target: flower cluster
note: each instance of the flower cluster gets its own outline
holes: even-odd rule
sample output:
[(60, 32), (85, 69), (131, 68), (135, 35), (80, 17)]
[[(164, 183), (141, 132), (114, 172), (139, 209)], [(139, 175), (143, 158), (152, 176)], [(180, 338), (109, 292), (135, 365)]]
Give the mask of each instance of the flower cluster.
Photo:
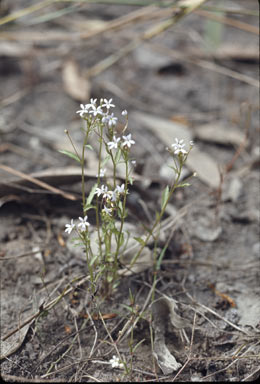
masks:
[(122, 369), (124, 368), (124, 364), (122, 362), (121, 364), (119, 358), (114, 355), (112, 359), (109, 360), (110, 365), (111, 363), (112, 368), (118, 368)]
[[(184, 155), (188, 153), (184, 148), (186, 144), (185, 144), (183, 139), (179, 140), (176, 137), (175, 139), (175, 143), (172, 144), (173, 149), (174, 153), (175, 154), (177, 155), (182, 154)], [(190, 141), (190, 146), (192, 147), (194, 145), (193, 141)]]
[[(87, 220), (88, 216), (86, 216), (83, 218), (79, 217), (80, 223), (77, 224), (78, 229), (81, 231), (85, 231), (90, 224), (89, 223)], [(65, 231), (66, 232), (69, 234), (73, 231), (72, 230), (76, 228), (76, 224), (74, 223), (74, 219), (71, 219), (71, 223), (70, 224), (66, 224), (65, 227), (66, 228)]]
[[(110, 127), (114, 127), (117, 123), (118, 118), (114, 116), (114, 112), (110, 114), (110, 109), (116, 106), (112, 103), (112, 98), (108, 100), (109, 99), (100, 99), (100, 103), (101, 104), (97, 105), (97, 99), (95, 99), (91, 98), (90, 103), (83, 105), (85, 104), (80, 104), (81, 109), (76, 112), (77, 113), (83, 118), (87, 115), (91, 115), (95, 117), (100, 116), (102, 123), (106, 124)], [(127, 111), (125, 110), (121, 112), (123, 116), (127, 116)], [(106, 110), (102, 109), (105, 108)]]
[(113, 136), (113, 140), (107, 143), (109, 150), (116, 149), (118, 148), (120, 142), (122, 141), (122, 146), (122, 147), (126, 149), (126, 148), (130, 148), (134, 143), (135, 145), (135, 141), (131, 138), (131, 134), (126, 135), (128, 136), (124, 136), (123, 134), (122, 138), (123, 140), (119, 137)]
[(121, 195), (128, 192), (125, 189), (125, 184), (120, 185), (122, 186), (118, 186), (113, 190), (108, 190), (108, 186), (103, 185), (99, 188), (100, 187), (96, 187), (95, 194), (99, 197), (101, 195), (104, 203), (103, 212), (111, 217), (111, 213), (113, 209), (114, 205), (113, 203), (119, 200)]

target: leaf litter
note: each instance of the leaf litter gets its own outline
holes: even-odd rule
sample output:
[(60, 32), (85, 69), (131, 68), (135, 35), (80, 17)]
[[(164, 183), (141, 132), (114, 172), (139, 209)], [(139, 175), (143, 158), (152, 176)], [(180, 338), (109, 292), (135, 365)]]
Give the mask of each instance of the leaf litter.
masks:
[[(233, 156), (231, 144), (237, 147), (242, 136), (238, 127), (225, 137), (225, 125), (217, 118), (212, 121), (215, 111), (209, 104), (208, 92), (219, 100), (218, 108), (226, 119), (230, 118), (229, 105), (238, 110), (241, 97), (239, 78), (244, 81), (243, 94), (255, 100), (255, 94), (252, 68), (238, 64), (246, 76), (211, 66), (211, 79), (215, 69), (231, 78), (215, 73), (225, 93), (220, 96), (207, 78), (206, 69), (191, 68), (189, 61), (185, 61), (186, 72), (180, 79), (175, 75), (156, 75), (161, 63), (139, 69), (137, 60), (131, 54), (118, 56), (106, 67), (98, 65), (98, 75), (90, 80), (91, 95), (102, 94), (106, 83), (106, 92), (117, 92), (115, 87), (109, 87), (109, 80), (123, 90), (129, 101), (129, 110), (135, 120), (135, 137), (150, 138), (156, 144), (145, 158), (137, 157), (135, 194), (141, 195), (151, 216), (160, 202), (158, 190), (164, 188), (164, 180), (147, 177), (142, 171), (142, 160), (147, 163), (146, 169), (152, 168), (153, 149), (156, 158), (158, 140), (165, 147), (186, 132), (189, 140), (194, 139), (197, 146), (188, 167), (190, 172), (197, 171), (198, 177), (190, 189), (178, 192), (172, 202), (174, 209), (167, 211), (170, 216), (160, 239), (163, 246), (172, 228), (175, 228), (158, 275), (160, 279), (152, 306), (155, 322), (149, 324), (149, 306), (152, 293), (151, 284), (154, 271), (151, 267), (151, 249), (147, 247), (146, 267), (123, 278), (118, 290), (109, 303), (100, 303), (103, 314), (117, 313), (117, 317), (105, 320), (106, 331), (101, 320), (93, 316), (92, 321), (72, 315), (73, 309), (87, 309), (90, 314), (96, 309), (88, 295), (88, 283), (77, 284), (76, 279), (85, 274), (84, 255), (79, 250), (75, 262), (73, 249), (61, 241), (64, 225), (71, 212), (80, 215), (80, 208), (60, 195), (37, 195), (35, 188), (17, 189), (25, 186), (23, 177), (12, 181), (2, 169), (0, 190), (2, 198), (10, 197), (1, 208), (0, 236), (1, 240), (1, 283), (5, 293), (1, 298), (6, 305), (1, 307), (6, 326), (4, 335), (23, 323), (22, 313), (29, 317), (37, 312), (39, 307), (27, 314), (28, 303), (33, 307), (33, 290), (39, 301), (43, 297), (47, 305), (60, 296), (61, 292), (67, 292), (46, 318), (35, 318), (30, 327), (24, 326), (24, 336), (18, 332), (8, 358), (2, 362), (2, 375), (32, 378), (39, 377), (80, 381), (91, 380), (109, 381), (123, 378), (120, 373), (106, 367), (116, 349), (102, 340), (121, 340), (117, 347), (120, 353), (129, 358), (128, 342), (132, 327), (128, 320), (128, 314), (119, 304), (129, 305), (129, 289), (134, 293), (136, 302), (141, 307), (138, 318), (134, 320), (135, 343), (145, 340), (135, 352), (132, 378), (138, 380), (150, 379), (187, 381), (195, 377), (199, 380), (246, 380), (257, 374), (259, 350), (259, 288), (257, 283), (259, 260), (257, 248), (259, 222), (255, 213), (247, 224), (234, 220), (240, 212), (257, 212), (257, 175), (253, 166), (242, 173), (243, 188), (231, 180), (228, 192), (217, 202), (212, 191), (220, 187), (219, 165), (227, 164)], [(37, 149), (42, 157), (47, 151), (50, 164), (56, 161), (52, 154), (54, 142), (63, 141), (63, 130), (68, 127), (74, 117), (69, 117), (68, 108), (56, 117), (52, 111), (54, 99), (42, 89), (32, 95), (29, 87), (25, 95), (17, 93), (19, 82), (27, 73), (13, 74), (17, 80), (14, 84), (9, 75), (3, 79), (14, 98), (8, 98), (8, 107), (13, 109), (13, 116), (17, 116), (22, 109), (28, 114), (21, 125), (31, 124), (30, 133), (13, 123), (7, 131), (4, 126), (0, 128), (5, 140), (30, 151), (29, 138), (37, 136), (42, 146)], [(18, 40), (37, 39), (39, 57), (38, 68), (40, 82), (50, 89), (56, 86), (61, 89), (64, 84), (55, 71), (66, 65), (62, 51), (54, 46), (58, 40), (68, 42), (65, 54), (78, 37), (60, 25), (59, 30), (36, 30), (45, 26), (40, 22), (33, 33), (27, 30), (15, 31)], [(62, 169), (46, 168), (43, 162), (36, 170), (24, 155), (9, 150), (4, 152), (2, 164), (31, 176), (75, 196), (80, 175), (79, 169), (69, 169), (73, 162), (64, 162)], [(106, 25), (102, 22), (100, 27), (85, 32), (86, 51), (92, 50), (93, 44), (105, 47), (90, 57), (77, 51), (77, 43), (71, 54), (81, 70), (74, 76), (79, 82), (82, 68), (89, 69), (104, 58), (104, 52), (113, 54), (121, 42), (119, 36), (114, 46), (113, 21), (110, 25), (111, 40), (105, 39)], [(250, 158), (252, 142), (257, 145), (255, 130), (251, 129), (248, 145), (233, 165), (235, 171), (242, 169), (245, 160)], [(66, 77), (68, 93), (60, 103), (70, 107), (73, 112), (77, 107), (74, 98), (83, 100), (87, 90), (73, 95), (71, 83)], [(20, 48), (14, 45), (12, 53), (3, 47), (3, 55), (22, 60), (31, 47), (28, 43)], [(209, 283), (216, 283), (217, 291), (232, 298), (237, 305), (236, 316), (226, 301), (209, 288)], [(31, 255), (35, 246), (43, 246), (51, 251), (42, 262)], [(151, 363), (152, 349), (149, 331), (151, 325), (155, 333), (154, 355), (160, 370)], [(183, 114), (188, 124), (172, 123), (169, 116)], [(49, 233), (38, 218), (44, 212), (51, 224)], [(156, 37), (174, 45), (170, 30)], [(94, 156), (90, 168), (86, 172), (94, 183), (96, 171)], [(123, 25), (122, 7), (113, 7), (118, 18), (117, 23)], [(35, 105), (37, 99), (49, 110), (41, 115)], [(232, 75), (232, 85), (236, 90), (233, 100), (227, 98)], [(54, 70), (52, 74), (43, 70), (51, 59)], [(139, 186), (146, 181), (153, 188), (151, 193)], [(178, 213), (186, 202), (190, 203), (181, 219)], [(193, 317), (189, 310), (196, 311), (196, 322), (192, 339)], [(86, 37), (89, 33), (100, 38), (89, 43)], [(137, 229), (135, 216), (130, 212), (133, 230)], [(220, 204), (218, 220), (214, 221), (216, 204)], [(99, 5), (94, 4), (93, 15), (100, 15)], [(50, 46), (55, 49), (43, 51), (48, 36)], [(176, 307), (183, 307), (184, 317), (176, 314)], [(190, 346), (193, 339), (193, 344), (187, 360), (185, 346)], [(93, 365), (84, 360), (86, 356), (92, 356)], [(183, 48), (188, 51), (195, 46), (193, 42)], [(165, 52), (164, 61), (169, 62), (169, 56)], [(227, 38), (235, 35), (228, 29)], [(140, 214), (139, 223), (143, 223), (144, 215)], [(11, 291), (15, 301), (8, 300)], [(24, 250), (25, 257), (16, 259)], [(157, 115), (158, 102), (161, 110)], [(145, 87), (151, 91), (144, 94)], [(3, 227), (8, 223), (9, 230)]]

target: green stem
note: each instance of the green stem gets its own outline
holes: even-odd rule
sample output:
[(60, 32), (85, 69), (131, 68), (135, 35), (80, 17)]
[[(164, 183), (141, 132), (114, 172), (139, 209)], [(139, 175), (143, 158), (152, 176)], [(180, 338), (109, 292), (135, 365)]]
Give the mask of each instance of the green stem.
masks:
[[(102, 257), (102, 240), (100, 232), (100, 226), (99, 213), (99, 209), (100, 205), (98, 197), (96, 199), (96, 224), (98, 235), (99, 251), (101, 259)], [(101, 125), (100, 128), (100, 134), (98, 134), (100, 141), (98, 157), (98, 185), (100, 188), (100, 171), (102, 159), (102, 155), (103, 137), (103, 125)]]
[(172, 195), (177, 187), (178, 187), (178, 183), (180, 178), (182, 167), (184, 163), (184, 160), (179, 160), (181, 161), (180, 164), (179, 169), (178, 167), (177, 177), (174, 183), (171, 188), (167, 199), (164, 205), (163, 206), (161, 211), (159, 215), (155, 221), (154, 226), (153, 224), (152, 228), (147, 235), (145, 240), (138, 252), (131, 262), (130, 267), (131, 268), (139, 257), (145, 247), (150, 239), (155, 229), (160, 222), (163, 215), (164, 215), (165, 211), (166, 208)]
[(83, 212), (83, 218), (84, 216), (84, 209), (86, 200), (85, 193), (85, 163), (85, 147), (87, 144), (90, 131), (90, 127), (87, 122), (87, 128), (83, 144), (82, 151), (81, 166), (82, 184), (82, 194)]
[(127, 194), (128, 178), (129, 176), (128, 171), (129, 173), (128, 166), (128, 154), (123, 152), (126, 168), (125, 187), (124, 197), (123, 202), (123, 206), (121, 216), (121, 221), (119, 233), (117, 243), (117, 247), (115, 255), (115, 259), (114, 272), (113, 281), (116, 279), (118, 267), (118, 258), (121, 240), (122, 233), (125, 219), (126, 200)]

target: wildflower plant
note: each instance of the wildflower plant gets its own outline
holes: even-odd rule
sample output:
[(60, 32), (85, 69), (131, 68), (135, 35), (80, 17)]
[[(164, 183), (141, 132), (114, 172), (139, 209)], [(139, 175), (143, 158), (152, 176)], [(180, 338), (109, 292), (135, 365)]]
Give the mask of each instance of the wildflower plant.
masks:
[[(81, 152), (77, 151), (68, 131), (66, 131), (75, 152), (60, 151), (81, 163), (82, 177), (82, 201), (83, 217), (79, 217), (79, 222), (75, 224), (73, 218), (64, 231), (69, 234), (73, 233), (77, 235), (77, 241), (84, 247), (92, 288), (92, 292), (96, 292), (97, 282), (101, 279), (104, 290), (109, 294), (117, 284), (120, 254), (126, 249), (129, 236), (124, 230), (124, 225), (127, 215), (126, 203), (129, 192), (129, 184), (133, 183), (132, 173), (136, 162), (131, 157), (131, 149), (136, 143), (131, 134), (127, 132), (128, 126), (128, 114), (126, 110), (122, 111), (122, 118), (126, 121), (122, 133), (118, 134), (116, 127), (118, 119), (111, 110), (115, 106), (112, 99), (91, 99), (89, 104), (80, 104), (80, 109), (76, 112), (84, 122), (82, 130), (84, 137)], [(176, 188), (187, 186), (189, 183), (180, 183), (181, 171), (193, 145), (191, 141), (189, 149), (185, 149), (185, 141), (176, 139), (171, 148), (167, 148), (173, 159), (173, 183), (165, 188), (162, 195), (161, 210), (157, 214), (153, 225), (143, 237), (134, 238), (138, 243), (138, 249), (131, 262), (130, 268), (136, 263), (146, 245), (157, 229), (170, 199)], [(89, 143), (90, 137), (94, 135), (98, 141), (98, 168), (96, 172), (96, 183), (87, 195), (85, 189), (85, 161), (87, 157), (87, 151), (93, 150)], [(90, 231), (91, 227), (87, 214), (90, 209), (95, 211), (96, 224), (94, 229), (97, 235), (97, 244), (93, 244)], [(124, 165), (124, 182), (120, 185), (117, 181), (119, 163)], [(112, 165), (112, 181), (106, 177), (106, 165), (109, 161)]]

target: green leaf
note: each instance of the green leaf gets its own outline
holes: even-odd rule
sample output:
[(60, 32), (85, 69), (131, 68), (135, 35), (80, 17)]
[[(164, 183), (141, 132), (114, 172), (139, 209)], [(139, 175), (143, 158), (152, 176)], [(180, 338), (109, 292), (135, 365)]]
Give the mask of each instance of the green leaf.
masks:
[(116, 153), (115, 160), (116, 165), (119, 161), (121, 157), (121, 152), (122, 152), (120, 148), (119, 148)]
[(91, 205), (85, 204), (84, 208), (84, 212), (86, 212), (91, 209), (94, 208), (92, 209), (96, 208), (94, 205), (90, 204)]
[(156, 270), (159, 270), (160, 268), (161, 263), (166, 251), (168, 247), (168, 244), (166, 244), (162, 250), (156, 263)]
[(93, 147), (89, 144), (86, 144), (85, 147), (93, 151)]
[(146, 340), (144, 339), (143, 339), (137, 343), (133, 349), (132, 353), (134, 353), (139, 346)]
[(80, 163), (81, 163), (81, 159), (74, 153), (66, 150), (59, 150), (59, 152), (64, 154), (71, 158), (72, 158)]
[(98, 255), (94, 255), (91, 259), (89, 264), (91, 265), (89, 266), (92, 266), (98, 258)]
[(129, 182), (132, 186), (134, 181), (133, 179), (130, 175), (129, 180)]
[(111, 156), (109, 155), (107, 155), (101, 164), (101, 168), (103, 168), (109, 160)]
[(145, 246), (145, 241), (140, 237), (135, 237), (133, 238), (143, 246)]
[(188, 183), (183, 183), (178, 185), (177, 186), (176, 188), (184, 187), (192, 185)]
[(169, 186), (167, 185), (163, 192), (162, 197), (161, 205), (161, 209), (164, 209), (169, 197)]
[(86, 207), (90, 205), (91, 205), (91, 203), (94, 197), (97, 186), (97, 183), (95, 183), (90, 192), (87, 199), (86, 206)]

